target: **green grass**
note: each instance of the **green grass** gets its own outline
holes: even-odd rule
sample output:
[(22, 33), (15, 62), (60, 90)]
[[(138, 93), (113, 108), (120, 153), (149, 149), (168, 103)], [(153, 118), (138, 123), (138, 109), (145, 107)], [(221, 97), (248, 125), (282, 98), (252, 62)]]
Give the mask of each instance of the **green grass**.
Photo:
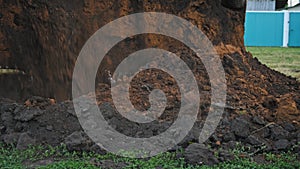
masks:
[(63, 161), (58, 162), (51, 164), (50, 164), (46, 166), (38, 167), (41, 169), (65, 169), (69, 168), (80, 169), (96, 169), (100, 168), (93, 165), (90, 163), (83, 161), (69, 160), (65, 160)]
[(258, 164), (249, 158), (240, 158), (238, 154), (244, 152), (241, 150), (236, 150), (232, 152), (237, 156), (233, 161), (219, 164), (211, 167), (209, 166), (193, 166), (186, 164), (183, 158), (176, 158), (177, 154), (183, 152), (171, 153), (166, 153), (147, 159), (139, 159), (119, 157), (111, 154), (101, 155), (93, 153), (80, 152), (68, 152), (65, 146), (55, 147), (42, 147), (40, 146), (32, 147), (22, 151), (18, 150), (11, 146), (6, 146), (0, 145), (0, 169), (12, 169), (25, 168), (41, 160), (47, 159), (51, 159), (52, 162), (38, 168), (43, 169), (67, 169), (71, 168), (82, 169), (88, 168), (86, 169), (102, 168), (98, 165), (95, 165), (95, 161), (100, 164), (102, 160), (111, 160), (116, 164), (121, 163), (126, 164), (126, 168), (136, 168), (151, 169), (159, 167), (163, 168), (196, 169), (211, 169), (215, 168), (234, 169), (242, 169), (247, 168), (251, 169), (256, 168), (268, 169), (295, 168), (300, 168), (300, 163), (297, 159), (297, 155), (290, 153), (282, 153), (281, 155), (277, 155), (269, 153), (264, 155), (269, 163), (265, 164)]
[(296, 78), (300, 81), (300, 48), (291, 48), (271, 47), (247, 47), (248, 48), (246, 49), (252, 53), (254, 57), (258, 58), (262, 63), (273, 69), (285, 74)]

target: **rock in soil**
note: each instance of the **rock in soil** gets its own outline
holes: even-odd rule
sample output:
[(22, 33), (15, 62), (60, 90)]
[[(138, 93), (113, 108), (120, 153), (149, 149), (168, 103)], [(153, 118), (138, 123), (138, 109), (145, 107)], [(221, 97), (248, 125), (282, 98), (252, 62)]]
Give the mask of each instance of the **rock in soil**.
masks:
[(289, 132), (284, 129), (282, 128), (284, 127), (278, 126), (272, 126), (271, 129), (271, 136), (270, 136), (272, 140), (275, 140), (284, 139), (288, 138)]
[(74, 150), (78, 151), (87, 150), (91, 148), (91, 144), (92, 144), (91, 140), (87, 137), (85, 133), (81, 131), (77, 131), (66, 137), (64, 142), (67, 147), (69, 151), (74, 151)]
[(24, 133), (20, 134), (17, 144), (16, 148), (20, 150), (23, 150), (27, 148), (31, 145), (32, 146), (34, 146), (36, 143), (35, 139), (31, 137), (28, 133)]
[(246, 120), (239, 118), (235, 119), (234, 119), (231, 125), (231, 130), (237, 137), (244, 138), (248, 137), (250, 134), (250, 127), (249, 122), (246, 121)]
[(20, 134), (21, 133), (11, 133), (7, 134), (1, 135), (1, 142), (2, 140), (5, 144), (9, 145), (16, 144), (18, 141)]
[(247, 138), (245, 141), (245, 142), (250, 144), (253, 145), (262, 145), (263, 143), (263, 142), (259, 140), (256, 136), (252, 135), (251, 135), (248, 137)]
[(213, 165), (218, 163), (219, 161), (212, 150), (209, 150), (205, 145), (196, 143), (192, 143), (194, 144), (189, 145), (185, 150), (184, 156), (186, 160), (189, 164), (200, 165)]
[(274, 143), (274, 149), (277, 150), (286, 150), (288, 148), (290, 144), (288, 140), (286, 139), (281, 139), (279, 140)]

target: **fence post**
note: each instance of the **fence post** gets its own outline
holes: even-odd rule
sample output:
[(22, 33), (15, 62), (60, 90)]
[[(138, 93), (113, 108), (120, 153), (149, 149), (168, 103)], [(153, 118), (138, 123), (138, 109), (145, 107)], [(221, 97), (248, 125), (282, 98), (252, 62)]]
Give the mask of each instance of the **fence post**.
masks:
[(290, 19), (290, 15), (289, 11), (285, 10), (284, 13), (283, 29), (283, 45), (281, 46), (286, 47), (288, 47), (289, 37), (289, 27)]

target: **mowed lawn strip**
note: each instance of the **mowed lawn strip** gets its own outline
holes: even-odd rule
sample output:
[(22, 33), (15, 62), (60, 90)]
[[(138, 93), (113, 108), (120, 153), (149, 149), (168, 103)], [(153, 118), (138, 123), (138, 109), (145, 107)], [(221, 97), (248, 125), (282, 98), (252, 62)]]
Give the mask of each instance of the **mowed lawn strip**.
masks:
[(298, 81), (300, 81), (300, 47), (298, 48), (292, 48), (272, 47), (247, 47), (247, 51), (251, 52), (253, 55), (255, 57), (264, 64), (271, 68), (287, 75), (290, 76), (297, 78)]

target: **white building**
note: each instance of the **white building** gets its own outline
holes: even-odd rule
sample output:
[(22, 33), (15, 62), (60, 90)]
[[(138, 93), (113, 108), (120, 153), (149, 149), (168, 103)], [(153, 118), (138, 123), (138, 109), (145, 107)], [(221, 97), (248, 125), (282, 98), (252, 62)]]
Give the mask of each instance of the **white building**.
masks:
[(288, 0), (288, 7), (292, 7), (300, 3), (300, 0)]
[(299, 12), (300, 10), (300, 3), (297, 4), (297, 5), (290, 7), (289, 7), (284, 10), (287, 10), (291, 12)]
[(275, 11), (276, 1), (274, 0), (248, 0), (247, 3), (247, 11)]
[[(280, 9), (285, 8), (288, 1), (288, 0), (248, 0), (247, 3), (247, 11), (274, 11)], [(300, 0), (291, 0), (289, 1), (293, 1), (293, 5), (296, 1), (299, 2)]]

